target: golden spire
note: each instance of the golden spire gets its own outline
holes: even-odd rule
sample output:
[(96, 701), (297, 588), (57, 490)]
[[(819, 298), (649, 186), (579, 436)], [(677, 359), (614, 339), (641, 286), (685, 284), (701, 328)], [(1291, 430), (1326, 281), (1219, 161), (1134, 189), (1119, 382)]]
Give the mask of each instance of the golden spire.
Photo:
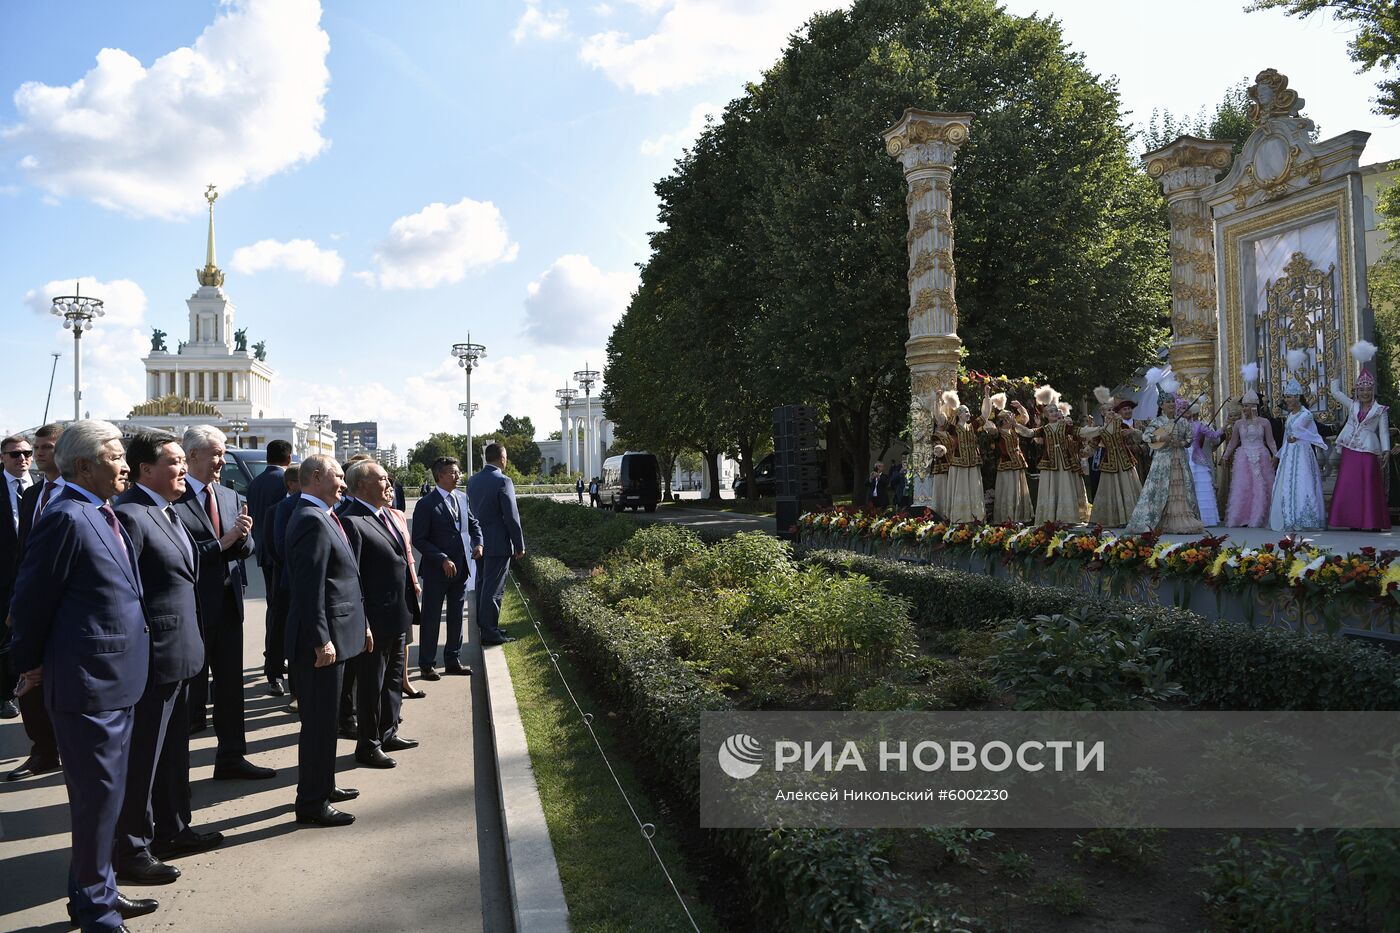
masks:
[(198, 280), (202, 286), (222, 287), (224, 279), (224, 273), (217, 267), (215, 255), (215, 239), (213, 217), (214, 204), (219, 196), (214, 184), (209, 184), (204, 194), (209, 206), (209, 218), (206, 260), (206, 266), (197, 272)]

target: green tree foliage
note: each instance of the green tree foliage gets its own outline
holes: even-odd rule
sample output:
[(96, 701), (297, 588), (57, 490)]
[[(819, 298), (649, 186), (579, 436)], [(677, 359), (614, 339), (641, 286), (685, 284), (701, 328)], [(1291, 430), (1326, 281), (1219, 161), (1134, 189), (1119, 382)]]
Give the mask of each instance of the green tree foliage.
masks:
[(409, 456), (409, 464), (417, 463), (429, 469), (434, 461), (441, 457), (455, 457), (465, 462), (466, 436), (447, 433), (436, 433), (415, 446)]
[(507, 413), (502, 419), (498, 433), (508, 436), (520, 436), (534, 440), (535, 430), (531, 418), (526, 415), (518, 418)]
[(962, 148), (953, 182), (960, 331), (972, 367), (997, 372), (1043, 370), (1071, 397), (1128, 375), (1162, 336), (1169, 269), (1160, 195), (1131, 158), (1115, 85), (1095, 77), (1066, 45), (1054, 19), (1006, 14), (993, 0), (857, 0), (851, 9), (815, 16), (764, 78), (733, 102), (657, 187), (663, 228), (654, 235), (641, 286), (609, 344), (607, 412), (623, 431), (651, 447), (692, 448), (706, 456), (734, 447), (746, 461), (770, 430), (771, 406), (792, 401), (818, 405), (828, 413), (855, 476), (865, 476), (873, 439), (898, 433), (908, 419), (905, 183), (900, 168), (884, 151), (879, 134), (908, 107), (976, 113), (970, 141)]
[(1228, 140), (1234, 144), (1233, 153), (1237, 155), (1254, 128), (1248, 116), (1247, 79), (1243, 79), (1226, 90), (1223, 98), (1208, 116), (1204, 105), (1193, 118), (1180, 117), (1167, 110), (1154, 110), (1148, 124), (1141, 137), (1143, 151), (1150, 152), (1165, 146), (1181, 135), (1190, 135), (1205, 139)]
[[(1393, 0), (1257, 0), (1247, 9), (1251, 11), (1281, 9), (1294, 16), (1305, 17), (1328, 10), (1340, 21), (1356, 29), (1348, 45), (1351, 59), (1360, 65), (1362, 71), (1380, 70), (1393, 72), (1400, 59), (1400, 5)], [(1400, 80), (1393, 76), (1379, 79), (1374, 112), (1391, 118), (1400, 117)]]

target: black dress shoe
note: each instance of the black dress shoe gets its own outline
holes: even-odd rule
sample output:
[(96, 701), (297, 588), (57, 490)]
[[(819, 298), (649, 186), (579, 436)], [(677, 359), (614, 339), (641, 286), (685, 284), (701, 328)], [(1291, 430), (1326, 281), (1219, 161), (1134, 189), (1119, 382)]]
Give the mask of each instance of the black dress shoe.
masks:
[(295, 819), (297, 824), (324, 826), (328, 827), (349, 825), (354, 822), (355, 816), (336, 809), (328, 804), (323, 804), (318, 810), (297, 811)]
[(19, 710), (17, 705), (14, 700), (7, 700), (2, 704), (0, 704), (0, 719), (13, 719), (19, 716)]
[(383, 751), (392, 752), (410, 749), (418, 747), (420, 743), (416, 740), (395, 735), (382, 743), (380, 747)]
[(116, 899), (116, 908), (123, 920), (130, 919), (151, 913), (158, 909), (160, 903), (153, 898), (130, 899), (118, 892)]
[(355, 757), (356, 762), (367, 767), (382, 769), (394, 768), (397, 763), (394, 759), (388, 756), (379, 748), (374, 748), (364, 752), (356, 752)]
[(233, 761), (221, 763), (216, 762), (213, 774), (213, 780), (254, 780), (269, 779), (275, 777), (276, 771), (270, 768), (254, 765), (245, 758), (240, 758)]
[(472, 676), (472, 670), (470, 665), (445, 666), (444, 672), (446, 675), (465, 676)]
[(512, 642), (516, 640), (513, 636), (503, 635), (498, 638), (487, 639), (483, 639), (481, 643), (484, 646), (496, 646)]
[(356, 799), (360, 793), (358, 789), (350, 788), (340, 788), (338, 787), (333, 789), (328, 798), (330, 803), (338, 803), (350, 800)]
[(58, 770), (62, 767), (59, 761), (42, 759), (37, 760), (31, 757), (7, 775), (6, 781), (17, 781), (33, 776)]
[(401, 694), (404, 698), (410, 698), (414, 699), (423, 698), (427, 695), (425, 691), (415, 689), (410, 686), (406, 687), (401, 686), (400, 690)]
[(268, 678), (268, 691), (270, 695), (279, 697), (286, 695), (286, 690), (281, 677), (273, 676)]
[(117, 880), (126, 883), (158, 885), (172, 883), (180, 877), (180, 870), (157, 859), (149, 852), (139, 852), (129, 859), (113, 864)]
[(420, 673), (421, 679), (428, 681), (436, 681), (440, 680), (440, 676), (432, 667), (421, 669)]
[(152, 855), (163, 860), (174, 857), (201, 853), (217, 848), (224, 840), (223, 834), (218, 832), (201, 832), (188, 828), (172, 839), (153, 842), (151, 846)]
[(358, 739), (358, 728), (356, 720), (342, 721), (338, 726), (337, 733), (340, 738), (353, 739)]

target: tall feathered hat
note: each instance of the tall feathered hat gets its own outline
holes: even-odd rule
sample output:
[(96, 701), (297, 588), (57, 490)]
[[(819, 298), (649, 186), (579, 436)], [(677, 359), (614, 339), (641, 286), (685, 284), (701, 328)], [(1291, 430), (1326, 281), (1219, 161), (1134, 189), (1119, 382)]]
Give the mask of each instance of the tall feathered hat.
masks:
[(1245, 391), (1241, 398), (1241, 405), (1259, 406), (1259, 398), (1255, 387), (1258, 381), (1259, 366), (1256, 362), (1242, 364), (1240, 372), (1245, 385)]
[(1150, 367), (1144, 375), (1144, 387), (1140, 397), (1141, 403), (1136, 413), (1137, 417), (1147, 420), (1151, 420), (1158, 416), (1159, 408), (1159, 394), (1162, 381), (1171, 376), (1170, 367)]
[(1294, 374), (1303, 367), (1307, 359), (1307, 351), (1303, 349), (1290, 349), (1285, 353), (1287, 369), (1290, 377), (1283, 390), (1285, 395), (1304, 396), (1305, 388), (1301, 381)]
[(1105, 386), (1098, 386), (1093, 390), (1093, 394), (1096, 400), (1103, 409), (1112, 409), (1114, 406), (1114, 400), (1111, 390)]
[(1005, 409), (1008, 403), (1008, 395), (1004, 392), (999, 392), (990, 396), (989, 401), (993, 412), (999, 412)]
[(1058, 405), (1060, 394), (1048, 384), (1037, 387), (1034, 394), (1037, 405), (1043, 410), (1047, 410)]
[(945, 419), (952, 421), (957, 409), (961, 404), (958, 392), (954, 389), (948, 389), (941, 393), (939, 401), (940, 406), (940, 410)]
[(1375, 357), (1378, 348), (1375, 344), (1362, 340), (1352, 345), (1350, 353), (1360, 366), (1360, 372), (1355, 383), (1356, 387), (1368, 386), (1374, 389), (1375, 380), (1367, 364)]

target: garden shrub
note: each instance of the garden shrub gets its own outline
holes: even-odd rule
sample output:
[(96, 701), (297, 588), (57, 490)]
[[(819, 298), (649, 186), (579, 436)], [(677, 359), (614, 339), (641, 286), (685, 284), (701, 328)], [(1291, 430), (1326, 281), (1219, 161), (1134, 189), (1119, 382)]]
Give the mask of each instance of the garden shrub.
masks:
[(642, 527), (638, 522), (628, 517), (597, 509), (590, 509), (545, 498), (521, 498), (518, 503), (528, 551), (559, 559), (570, 566), (586, 568), (598, 563), (603, 557), (627, 540)]
[(704, 548), (704, 543), (694, 531), (678, 524), (658, 523), (640, 529), (621, 546), (609, 556), (608, 565), (615, 566), (626, 561), (643, 562), (657, 562), (669, 570), (699, 554)]
[(1087, 620), (1120, 618), (1133, 627), (1152, 627), (1157, 643), (1173, 661), (1172, 672), (1193, 705), (1206, 708), (1245, 710), (1400, 710), (1400, 658), (1370, 645), (1332, 636), (1259, 629), (1228, 621), (1209, 621), (1193, 613), (1164, 606), (1149, 606), (1098, 597), (1063, 588), (1051, 587), (837, 551), (816, 551), (804, 555), (805, 564), (868, 577), (911, 602), (913, 621), (927, 640), (950, 637), (949, 630), (993, 627), (1001, 620), (1076, 612)]

